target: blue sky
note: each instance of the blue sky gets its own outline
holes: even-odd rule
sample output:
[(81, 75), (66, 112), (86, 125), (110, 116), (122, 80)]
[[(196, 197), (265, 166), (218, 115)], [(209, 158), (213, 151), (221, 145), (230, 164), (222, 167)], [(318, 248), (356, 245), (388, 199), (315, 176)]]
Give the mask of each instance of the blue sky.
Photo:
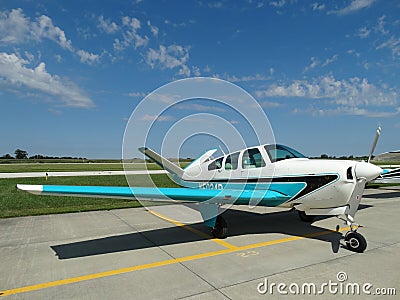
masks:
[[(305, 1), (285, 0), (207, 1), (22, 1), (0, 1), (0, 141), (0, 154), (13, 153), (16, 148), (22, 148), (33, 154), (98, 158), (121, 158), (122, 139), (127, 121), (136, 105), (150, 92), (174, 80), (197, 76), (209, 76), (230, 81), (247, 90), (262, 106), (270, 121), (277, 142), (289, 145), (308, 155), (315, 156), (325, 153), (338, 156), (368, 154), (376, 127), (381, 124), (383, 129), (376, 153), (400, 149), (400, 3), (395, 0)], [(186, 145), (182, 155), (194, 157), (206, 149), (217, 147), (215, 139), (210, 143), (194, 140)], [(158, 121), (165, 128), (172, 126), (180, 116), (172, 113)], [(185, 108), (191, 113), (207, 112), (207, 104), (193, 103)], [(224, 110), (213, 107), (221, 116)], [(229, 120), (235, 125), (240, 121)], [(198, 122), (201, 129), (205, 125)]]

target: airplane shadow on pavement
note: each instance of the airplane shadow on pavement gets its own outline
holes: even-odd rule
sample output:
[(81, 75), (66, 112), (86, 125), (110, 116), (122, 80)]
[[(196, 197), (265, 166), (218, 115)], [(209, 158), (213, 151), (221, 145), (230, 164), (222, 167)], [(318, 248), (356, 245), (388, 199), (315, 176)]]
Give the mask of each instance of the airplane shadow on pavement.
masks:
[[(163, 228), (111, 236), (57, 245), (50, 246), (59, 259), (68, 259), (135, 250), (207, 240), (207, 238), (189, 231), (177, 226)], [(333, 227), (331, 233), (320, 235), (317, 234), (331, 229), (320, 227), (300, 220), (296, 212), (290, 211), (285, 211), (262, 214), (239, 210), (226, 210), (223, 215), (229, 226), (229, 236), (237, 236), (272, 233), (280, 233), (289, 236), (297, 236), (331, 243), (332, 251), (336, 254), (342, 246), (343, 232), (336, 232)], [(203, 223), (189, 224), (189, 226), (202, 232), (209, 235), (210, 231)], [(359, 210), (371, 207), (371, 205), (360, 204)], [(328, 216), (318, 216), (315, 221), (331, 217)], [(344, 225), (342, 221), (338, 220), (338, 224)]]

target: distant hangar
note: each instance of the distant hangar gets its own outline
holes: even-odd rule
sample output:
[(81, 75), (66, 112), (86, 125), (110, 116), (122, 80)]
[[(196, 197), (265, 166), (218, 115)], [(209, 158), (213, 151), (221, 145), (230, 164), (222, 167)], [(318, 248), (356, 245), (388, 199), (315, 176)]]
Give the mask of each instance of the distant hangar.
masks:
[(384, 154), (377, 155), (374, 159), (374, 161), (400, 161), (400, 150), (396, 150), (398, 151), (393, 151), (382, 153)]

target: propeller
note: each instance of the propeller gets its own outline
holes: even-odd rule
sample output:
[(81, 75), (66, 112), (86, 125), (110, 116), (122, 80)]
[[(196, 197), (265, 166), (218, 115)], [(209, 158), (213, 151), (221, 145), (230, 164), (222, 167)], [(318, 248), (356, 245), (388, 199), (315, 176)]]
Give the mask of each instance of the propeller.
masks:
[(376, 131), (376, 134), (373, 142), (371, 150), (369, 155), (368, 160), (367, 162), (369, 163), (371, 159), (375, 149), (377, 143), (380, 136), (381, 131), (381, 127), (379, 125)]

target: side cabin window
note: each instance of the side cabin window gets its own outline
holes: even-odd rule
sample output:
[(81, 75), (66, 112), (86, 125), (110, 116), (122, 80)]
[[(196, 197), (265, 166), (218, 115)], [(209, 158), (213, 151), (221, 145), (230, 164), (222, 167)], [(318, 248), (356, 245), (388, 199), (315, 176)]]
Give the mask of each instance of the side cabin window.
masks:
[(266, 144), (265, 149), (268, 154), (271, 161), (272, 162), (276, 162), (282, 160), (294, 158), (305, 158), (305, 156), (297, 151), (289, 147), (280, 145), (267, 145)]
[(208, 170), (210, 171), (212, 170), (221, 169), (222, 165), (223, 157), (221, 157), (217, 159), (212, 162), (208, 165)]
[(227, 156), (225, 163), (225, 169), (228, 170), (234, 170), (238, 168), (238, 164), (239, 152), (238, 152), (231, 154)]
[(254, 148), (244, 151), (242, 158), (242, 167), (243, 169), (254, 168), (264, 167), (265, 163), (260, 152), (258, 148)]

